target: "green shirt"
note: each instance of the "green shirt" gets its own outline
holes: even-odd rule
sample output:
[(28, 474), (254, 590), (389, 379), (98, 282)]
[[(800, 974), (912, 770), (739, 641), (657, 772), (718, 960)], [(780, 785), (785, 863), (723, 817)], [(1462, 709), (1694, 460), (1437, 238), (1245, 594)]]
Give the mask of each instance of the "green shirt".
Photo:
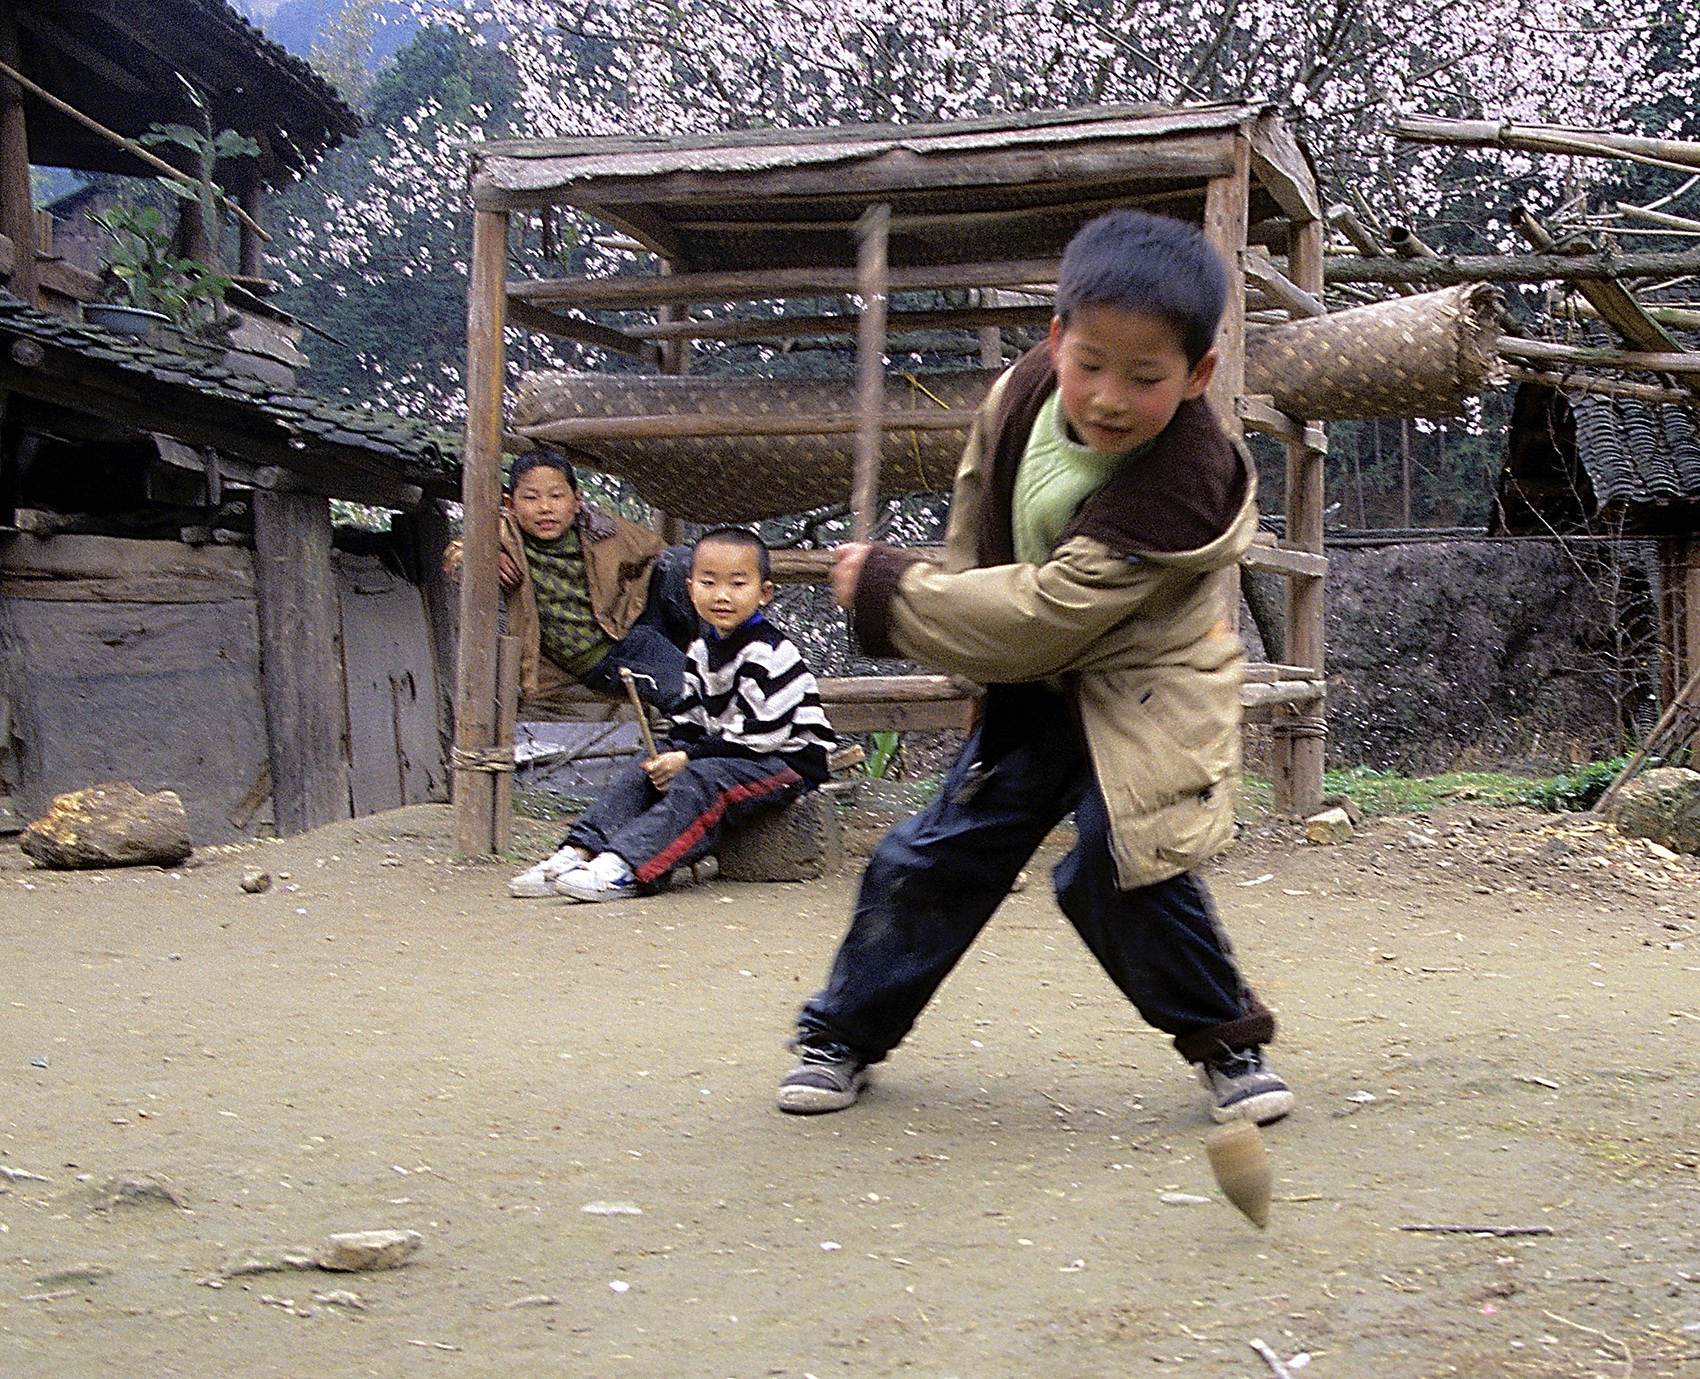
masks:
[(1098, 490), (1123, 463), (1141, 456), (1151, 447), (1149, 442), (1126, 455), (1109, 456), (1073, 440), (1068, 432), (1058, 392), (1053, 391), (1039, 412), (1031, 429), (1017, 473), (1012, 508), (1012, 537), (1016, 561), (1040, 566), (1048, 559), (1058, 537), (1083, 502)]
[(537, 603), (541, 653), (567, 673), (576, 676), (594, 667), (614, 645), (593, 615), (581, 536), (575, 524), (553, 542), (544, 543), (522, 533), (529, 571)]

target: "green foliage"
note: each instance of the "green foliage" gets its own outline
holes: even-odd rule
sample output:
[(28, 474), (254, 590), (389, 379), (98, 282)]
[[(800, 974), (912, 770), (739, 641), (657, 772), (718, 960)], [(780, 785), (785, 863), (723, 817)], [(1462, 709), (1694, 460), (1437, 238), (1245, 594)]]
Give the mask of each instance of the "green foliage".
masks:
[(190, 82), (179, 74), (179, 80), (199, 119), (199, 128), (177, 123), (154, 123), (139, 141), (152, 146), (172, 145), (191, 153), (195, 166), (195, 186), (162, 176), (157, 181), (172, 194), (197, 206), (212, 260), (217, 263), (228, 198), (215, 177), (219, 163), (234, 157), (257, 157), (260, 151), (257, 141), (230, 130), (214, 130), (207, 98)]
[(863, 774), (870, 779), (886, 779), (894, 768), (901, 748), (901, 735), (894, 731), (883, 731), (870, 734), (870, 751), (863, 765)]
[(1511, 805), (1522, 803), (1522, 794), (1529, 784), (1526, 779), (1499, 773), (1458, 771), (1427, 777), (1408, 777), (1364, 767), (1325, 772), (1324, 793), (1343, 796), (1367, 814), (1408, 813), (1461, 800), (1479, 800), (1490, 804)]
[[(1361, 766), (1325, 772), (1324, 795), (1344, 797), (1366, 815), (1392, 815), (1418, 813), (1431, 808), (1470, 800), (1501, 807), (1522, 806), (1556, 812), (1578, 812), (1591, 808), (1622, 768), (1624, 758), (1588, 764), (1552, 778), (1534, 778), (1494, 772), (1453, 771), (1433, 776), (1406, 776)], [(1265, 778), (1247, 774), (1239, 792), (1254, 812), (1272, 809), (1272, 787)]]
[(1572, 772), (1532, 784), (1519, 803), (1554, 812), (1582, 811), (1593, 807), (1626, 764), (1626, 758), (1619, 757), (1610, 761), (1590, 763)]
[(108, 269), (113, 285), (110, 294), (115, 301), (141, 309), (160, 312), (195, 333), (209, 332), (230, 279), (198, 261), (172, 253), (172, 238), (159, 208), (149, 205), (119, 205), (89, 218), (113, 240), (113, 257)]

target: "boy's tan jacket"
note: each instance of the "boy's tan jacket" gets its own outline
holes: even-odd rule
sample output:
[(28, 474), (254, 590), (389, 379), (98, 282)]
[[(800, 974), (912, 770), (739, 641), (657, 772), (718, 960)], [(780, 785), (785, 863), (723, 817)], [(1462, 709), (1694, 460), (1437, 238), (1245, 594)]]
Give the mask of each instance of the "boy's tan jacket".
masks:
[[(978, 554), (990, 464), (1007, 372), (977, 415), (955, 480), (943, 565), (870, 560), (857, 594), (856, 627), (865, 648), (875, 655), (881, 636), (898, 655), (993, 686), (1061, 679), (1075, 704), (1108, 813), (1119, 883), (1125, 889), (1151, 884), (1196, 867), (1231, 841), (1234, 829), (1233, 798), (1239, 767), (1240, 692), (1244, 647), (1225, 617), (1237, 595), (1237, 565), (1256, 529), (1255, 472), (1241, 447), (1233, 450), (1245, 472), (1244, 500), (1220, 536), (1195, 550), (1125, 553), (1089, 535), (1065, 534), (1044, 564), (983, 564)], [(987, 711), (996, 712), (995, 687)]]
[[(592, 611), (603, 631), (615, 642), (624, 638), (646, 607), (652, 563), (667, 546), (659, 534), (585, 503), (575, 521), (582, 543)], [(517, 589), (506, 592), (506, 632), (521, 639), (521, 699), (536, 699), (540, 693), (540, 628), (537, 600), (525, 554), (523, 536), (510, 511), (502, 511), (498, 543), (522, 573)], [(445, 568), (457, 572), (462, 551), (458, 539), (445, 550)], [(551, 664), (542, 678), (552, 683), (571, 683)]]

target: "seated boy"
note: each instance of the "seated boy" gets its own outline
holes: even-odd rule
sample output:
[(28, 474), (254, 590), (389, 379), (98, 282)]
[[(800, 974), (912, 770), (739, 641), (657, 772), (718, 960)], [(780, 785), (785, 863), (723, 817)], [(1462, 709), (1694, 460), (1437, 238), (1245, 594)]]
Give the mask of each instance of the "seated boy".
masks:
[(822, 709), (816, 683), (796, 648), (761, 612), (773, 595), (768, 550), (759, 537), (741, 528), (711, 530), (695, 543), (688, 586), (694, 607), (706, 627), (687, 649), (683, 693), (671, 712), (671, 730), (655, 755), (619, 772), (600, 797), (569, 830), (560, 851), (513, 879), (509, 892), (518, 897), (559, 894), (578, 901), (599, 902), (653, 889), (675, 868), (690, 864), (715, 850), (725, 828), (761, 810), (776, 808), (826, 780), (834, 736)]
[(807, 1115), (853, 1105), (872, 1066), (897, 1046), (1050, 831), (1072, 813), (1077, 841), (1052, 874), (1059, 907), (1126, 998), (1196, 1067), (1217, 1120), (1273, 1121), (1290, 1110), (1294, 1096), (1261, 1055), (1275, 1033), (1275, 1017), (1246, 984), (1195, 867), (1232, 840), (1243, 646), (1225, 620), (1239, 558), (1256, 530), (1255, 470), (1221, 430), (1204, 397), (1217, 361), (1213, 343), (1228, 284), (1220, 259), (1192, 226), (1142, 213), (1118, 210), (1085, 226), (1064, 252), (1049, 338), (1003, 374), (979, 412), (955, 480), (943, 569), (896, 549), (852, 543), (835, 553), (834, 590), (869, 655), (902, 656), (987, 685), (982, 716), (933, 803), (886, 834), (870, 861), (826, 985), (801, 1008), (797, 1066), (780, 1082), (778, 1108)]
[[(521, 699), (546, 700), (574, 680), (601, 694), (625, 697), (620, 668), (630, 668), (640, 698), (666, 711), (678, 697), (684, 669), (683, 649), (698, 632), (686, 585), (690, 553), (683, 547), (667, 547), (658, 534), (581, 501), (572, 465), (558, 452), (540, 447), (515, 458), (504, 493), (498, 577), (507, 595), (507, 632), (521, 639)], [(454, 576), (463, 552), (458, 540), (445, 551), (444, 568)]]

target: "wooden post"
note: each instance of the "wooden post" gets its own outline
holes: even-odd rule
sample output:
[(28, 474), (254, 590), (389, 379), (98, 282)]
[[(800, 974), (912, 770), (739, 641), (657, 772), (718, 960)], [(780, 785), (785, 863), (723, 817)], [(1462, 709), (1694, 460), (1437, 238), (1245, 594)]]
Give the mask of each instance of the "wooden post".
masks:
[(455, 737), (452, 756), (458, 851), (463, 857), (506, 850), (508, 838), (496, 836), (496, 791), (511, 788), (507, 773), (490, 770), (490, 753), (495, 743), (497, 676), (499, 511), (500, 507), (507, 214), (475, 209), (468, 304), (467, 345), (467, 415), (462, 485), (463, 543)]
[(340, 648), (340, 612), (332, 562), (329, 500), (315, 495), (257, 490), (252, 492), (259, 633), (274, 813), (280, 836), (301, 832), (351, 816), (350, 772), (346, 756), (347, 702)]
[[(502, 635), (498, 638), (495, 747), (498, 751), (505, 747), (511, 761), (514, 745), (515, 722), (520, 680), (521, 643), (519, 637)], [(492, 774), (494, 786), (493, 831), (498, 851), (505, 851), (512, 832), (512, 772)]]
[[(36, 253), (37, 236), (31, 184), (27, 130), (22, 88), (9, 77), (0, 79), (0, 230), (13, 241), (14, 261), (9, 284), (10, 293), (34, 307), (41, 304)], [(8, 4), (0, 10), (0, 60), (16, 70), (20, 64), (16, 7)]]
[(858, 291), (862, 302), (858, 322), (858, 419), (851, 500), (852, 540), (869, 541), (878, 495), (879, 468), (884, 416), (884, 352), (886, 341), (886, 313), (889, 281), (888, 272), (889, 204), (879, 203), (869, 207), (857, 223), (858, 253)]
[(1202, 231), (1207, 241), (1217, 250), (1228, 272), (1228, 288), (1224, 312), (1216, 337), (1218, 363), (1207, 395), (1220, 424), (1236, 440), (1243, 435), (1236, 401), (1244, 394), (1245, 278), (1241, 255), (1245, 246), (1249, 198), (1250, 142), (1243, 134), (1234, 137), (1234, 171), (1230, 176), (1211, 178), (1207, 185)]
[(411, 513), (398, 514), (392, 520), (392, 529), (402, 543), (422, 590), (430, 633), (436, 679), (441, 764), (445, 766), (450, 758), (454, 729), (453, 699), (455, 684), (457, 611), (456, 594), (452, 583), (442, 568), (442, 557), (449, 538), (449, 524), (440, 504), (433, 498)]
[[(1282, 710), (1277, 716), (1278, 768), (1275, 781), (1277, 809), (1298, 814), (1312, 813), (1323, 797), (1326, 719), (1320, 706), (1314, 703)], [(1324, 452), (1290, 442), (1286, 445), (1287, 547), (1319, 554), (1324, 550)], [(1325, 587), (1323, 575), (1292, 574), (1287, 581), (1286, 614), (1287, 641), (1284, 653), (1288, 662), (1313, 669), (1320, 676), (1325, 667)], [(1323, 221), (1293, 223), (1289, 237), (1289, 273), (1293, 283), (1318, 296), (1323, 290)]]
[(263, 241), (255, 227), (261, 224), (264, 204), (264, 190), (258, 165), (251, 164), (243, 167), (239, 203), (249, 219), (239, 222), (237, 264), (236, 275), (258, 280), (264, 279)]

